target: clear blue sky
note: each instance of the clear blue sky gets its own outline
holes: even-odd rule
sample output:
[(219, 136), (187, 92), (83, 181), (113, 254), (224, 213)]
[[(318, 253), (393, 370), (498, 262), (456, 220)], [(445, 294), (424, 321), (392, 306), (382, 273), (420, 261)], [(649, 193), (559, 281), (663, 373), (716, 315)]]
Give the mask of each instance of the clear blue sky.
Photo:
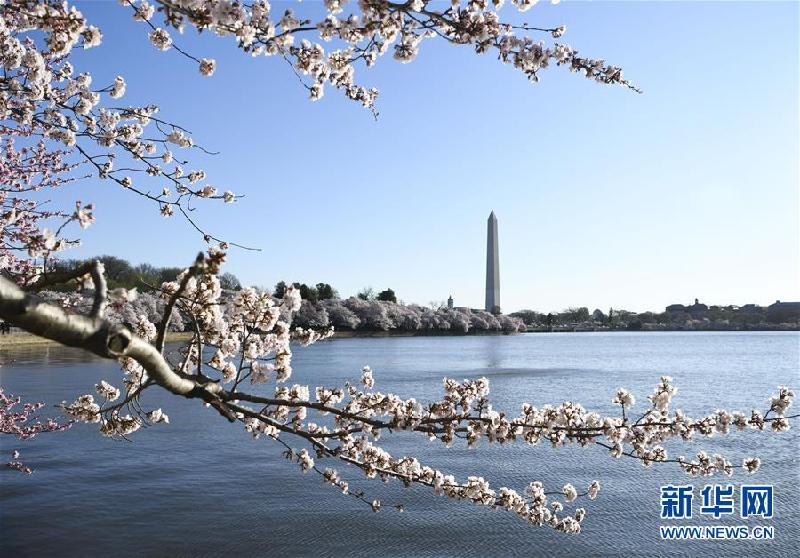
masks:
[[(523, 19), (544, 27), (567, 24), (565, 40), (586, 55), (601, 57), (621, 66), (645, 95), (599, 85), (555, 67), (542, 73), (542, 82), (535, 86), (493, 57), (429, 40), (414, 63), (403, 66), (387, 56), (374, 69), (360, 71), (360, 82), (380, 88), (380, 120), (330, 89), (319, 103), (311, 103), (283, 60), (244, 57), (230, 40), (188, 33), (176, 40), (196, 55), (219, 60), (216, 76), (202, 79), (195, 66), (173, 52), (160, 53), (148, 44), (145, 28), (114, 2), (87, 2), (78, 5), (106, 35), (102, 47), (79, 54), (79, 68), (92, 71), (101, 84), (122, 72), (128, 83), (127, 103), (158, 103), (163, 116), (187, 126), (201, 144), (222, 154), (201, 160), (213, 184), (248, 196), (232, 207), (211, 203), (198, 210), (198, 219), (220, 236), (261, 247), (259, 254), (233, 250), (228, 268), (248, 284), (270, 286), (280, 279), (330, 283), (346, 296), (365, 286), (394, 288), (403, 301), (424, 303), (453, 295), (458, 305), (482, 306), (484, 293), (485, 220), (492, 209), (499, 217), (502, 305), (506, 312), (528, 307), (546, 311), (572, 306), (659, 309), (672, 302), (742, 303), (800, 299), (798, 164), (798, 3), (578, 2), (536, 6)], [(100, 182), (89, 186), (98, 219), (73, 257), (107, 253), (160, 265), (188, 264), (203, 242), (179, 219), (163, 220), (148, 203)], [(521, 19), (510, 5), (505, 16)]]

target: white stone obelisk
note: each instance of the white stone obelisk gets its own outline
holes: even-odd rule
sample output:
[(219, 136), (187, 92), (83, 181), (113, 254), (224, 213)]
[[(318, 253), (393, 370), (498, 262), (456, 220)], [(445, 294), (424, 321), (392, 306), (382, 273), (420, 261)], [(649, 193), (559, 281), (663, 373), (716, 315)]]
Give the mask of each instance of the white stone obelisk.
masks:
[(500, 293), (499, 270), (498, 231), (498, 220), (492, 210), (487, 222), (487, 249), (486, 272), (486, 287), (485, 310), (496, 314), (500, 314)]

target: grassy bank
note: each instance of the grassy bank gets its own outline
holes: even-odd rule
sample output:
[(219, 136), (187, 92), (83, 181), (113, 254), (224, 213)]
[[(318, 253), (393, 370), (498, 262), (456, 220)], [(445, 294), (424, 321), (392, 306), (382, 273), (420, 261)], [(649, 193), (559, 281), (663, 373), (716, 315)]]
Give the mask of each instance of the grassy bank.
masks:
[[(7, 347), (28, 346), (39, 345), (43, 346), (52, 345), (50, 346), (60, 345), (57, 342), (44, 338), (25, 332), (13, 332), (15, 333), (4, 335), (0, 335), (0, 349)], [(166, 337), (166, 342), (172, 342), (188, 340), (191, 336), (191, 332), (169, 332)]]
[[(337, 330), (333, 338), (363, 338), (407, 337), (426, 336), (504, 335), (502, 332), (487, 332), (466, 334), (462, 333), (422, 331), (415, 332), (401, 331), (393, 331)], [(7, 347), (32, 346), (54, 346), (59, 345), (57, 342), (25, 332), (13, 332), (15, 333), (0, 336), (0, 350)], [(191, 338), (191, 332), (169, 332), (166, 337), (167, 342), (174, 342), (185, 341)]]

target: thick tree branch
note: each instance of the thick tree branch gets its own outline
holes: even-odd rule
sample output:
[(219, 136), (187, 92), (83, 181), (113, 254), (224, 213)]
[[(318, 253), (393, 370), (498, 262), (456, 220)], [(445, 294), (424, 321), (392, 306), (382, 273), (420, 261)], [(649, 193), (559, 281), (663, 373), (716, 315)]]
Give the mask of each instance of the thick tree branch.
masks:
[(8, 279), (0, 277), (0, 317), (34, 334), (69, 346), (81, 348), (101, 357), (116, 360), (122, 357), (130, 357), (140, 364), (157, 384), (175, 394), (187, 397), (199, 397), (208, 402), (216, 399), (216, 394), (220, 389), (219, 385), (213, 382), (202, 384), (175, 372), (160, 352), (152, 345), (134, 334), (123, 326), (101, 319), (70, 313), (61, 308), (44, 302), (35, 295), (25, 292)]

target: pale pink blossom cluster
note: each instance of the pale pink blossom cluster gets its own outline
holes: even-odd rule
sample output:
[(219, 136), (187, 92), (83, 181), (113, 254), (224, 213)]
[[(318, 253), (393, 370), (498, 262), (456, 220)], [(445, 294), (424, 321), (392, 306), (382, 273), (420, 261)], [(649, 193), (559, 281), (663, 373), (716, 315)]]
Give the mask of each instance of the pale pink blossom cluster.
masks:
[(51, 418), (43, 422), (36, 413), (44, 407), (44, 403), (22, 403), (21, 398), (6, 393), (0, 385), (0, 434), (13, 436), (21, 440), (28, 440), (41, 433), (62, 431), (72, 427), (70, 422), (64, 423)]
[[(98, 423), (100, 432), (105, 436), (114, 438), (125, 437), (137, 431), (145, 424), (169, 423), (169, 416), (159, 408), (148, 412), (143, 411), (138, 403), (138, 396), (148, 384), (139, 380), (134, 389), (129, 386), (125, 401), (114, 405), (107, 405), (119, 399), (120, 390), (107, 382), (102, 380), (96, 387), (96, 391), (102, 398), (102, 402), (98, 403), (90, 393), (79, 397), (72, 403), (62, 402), (61, 406), (62, 412), (73, 420), (89, 423)], [(120, 411), (126, 405), (130, 412), (123, 415)]]
[[(22, 403), (21, 398), (6, 393), (0, 385), (0, 434), (12, 436), (22, 441), (29, 440), (41, 433), (65, 431), (72, 426), (72, 422), (60, 422), (53, 418), (42, 421), (36, 413), (44, 407), (44, 403)], [(20, 461), (20, 454), (19, 450), (13, 450), (10, 462), (6, 463), (7, 467), (26, 474), (31, 474), (34, 470)]]
[(73, 420), (91, 423), (101, 422), (101, 415), (100, 417), (101, 406), (95, 402), (95, 397), (91, 394), (85, 394), (77, 398), (74, 402), (69, 404), (64, 400), (61, 405), (62, 412)]
[[(182, 371), (201, 370), (204, 365), (220, 373), (222, 382), (238, 384), (248, 378), (251, 384), (267, 383), (272, 377), (279, 382), (287, 381), (292, 374), (290, 341), (295, 340), (305, 345), (315, 342), (332, 334), (332, 330), (320, 331), (291, 327), (292, 317), (301, 306), (299, 290), (291, 285), (278, 303), (268, 292), (247, 288), (236, 292), (231, 300), (223, 303), (218, 271), (226, 255), (221, 250), (212, 249), (200, 268), (186, 269), (176, 280), (162, 285), (163, 296), (167, 299), (177, 296), (176, 303), (196, 324), (196, 340), (187, 347), (182, 367)], [(203, 360), (199, 346), (213, 347), (214, 351), (210, 358)]]
[[(51, 195), (50, 190), (57, 189), (75, 180), (75, 165), (66, 162), (66, 152), (62, 150), (48, 150), (42, 140), (29, 145), (30, 134), (0, 125), (0, 131), (3, 135), (0, 157), (0, 270), (22, 283), (29, 283), (39, 279), (48, 258), (52, 259), (57, 252), (78, 244), (79, 240), (66, 238), (62, 233), (70, 223), (75, 222), (84, 230), (94, 221), (93, 205), (77, 201), (73, 212), (51, 207), (46, 198), (38, 199), (36, 194)], [(25, 147), (18, 148), (16, 140), (20, 140)]]

